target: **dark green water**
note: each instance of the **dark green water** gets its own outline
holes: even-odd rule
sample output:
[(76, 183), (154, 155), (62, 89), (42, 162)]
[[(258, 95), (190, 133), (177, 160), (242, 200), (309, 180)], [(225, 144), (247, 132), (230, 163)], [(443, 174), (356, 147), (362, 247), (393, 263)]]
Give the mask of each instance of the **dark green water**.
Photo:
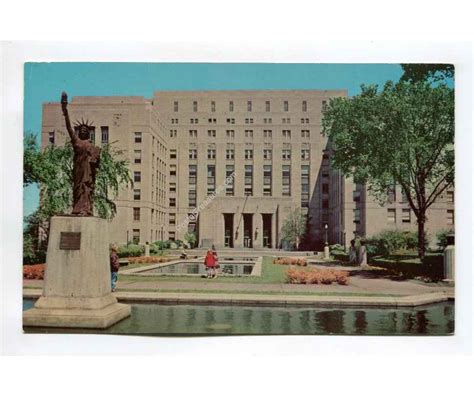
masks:
[[(445, 302), (413, 309), (365, 308), (318, 308), (284, 307), (218, 306), (147, 304), (132, 304), (132, 316), (105, 330), (25, 328), (26, 333), (86, 333), (144, 335), (205, 335), (266, 334), (322, 335), (329, 334), (354, 335), (448, 335), (454, 333), (454, 303)], [(23, 310), (29, 309), (34, 304), (34, 300), (25, 300)]]

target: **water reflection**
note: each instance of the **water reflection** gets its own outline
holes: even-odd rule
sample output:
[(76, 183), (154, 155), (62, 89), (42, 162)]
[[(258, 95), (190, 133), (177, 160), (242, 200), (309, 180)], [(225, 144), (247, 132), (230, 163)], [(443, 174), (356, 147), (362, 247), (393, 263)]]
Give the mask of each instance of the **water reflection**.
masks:
[[(214, 306), (147, 304), (132, 305), (132, 316), (105, 330), (77, 330), (34, 328), (25, 329), (29, 332), (72, 333), (146, 334), (150, 335), (179, 334), (334, 334), (361, 335), (445, 335), (454, 333), (454, 303), (446, 302), (417, 309), (399, 309), (349, 308), (345, 309), (272, 307)], [(32, 306), (32, 301), (24, 301), (24, 311)]]

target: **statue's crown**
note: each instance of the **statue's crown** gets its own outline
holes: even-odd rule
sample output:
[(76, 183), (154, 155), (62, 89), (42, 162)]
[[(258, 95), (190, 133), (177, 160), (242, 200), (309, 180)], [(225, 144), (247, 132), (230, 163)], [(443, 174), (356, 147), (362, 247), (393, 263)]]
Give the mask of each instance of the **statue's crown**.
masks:
[(89, 122), (88, 118), (85, 122), (83, 118), (81, 118), (81, 121), (77, 120), (76, 121), (74, 124), (74, 126), (80, 130), (82, 127), (86, 127), (89, 131), (90, 130), (94, 127), (92, 122), (93, 121)]

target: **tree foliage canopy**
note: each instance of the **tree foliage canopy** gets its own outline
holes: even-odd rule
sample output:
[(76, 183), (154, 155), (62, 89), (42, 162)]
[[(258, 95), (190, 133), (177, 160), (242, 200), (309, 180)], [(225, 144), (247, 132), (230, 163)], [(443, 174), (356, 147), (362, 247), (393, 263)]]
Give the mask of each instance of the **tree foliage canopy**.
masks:
[(291, 212), (285, 220), (282, 226), (282, 238), (298, 249), (301, 239), (305, 235), (306, 231), (306, 215), (302, 214), (300, 209), (296, 209), (292, 212)]
[[(41, 201), (39, 211), (43, 218), (48, 218), (54, 215), (67, 212), (72, 204), (72, 185), (73, 149), (69, 142), (62, 146), (51, 145), (40, 151), (36, 144), (36, 140), (33, 135), (29, 135), (25, 138), (24, 151), (24, 186), (34, 183), (39, 183), (41, 191)], [(94, 196), (94, 210), (100, 218), (112, 219), (116, 213), (116, 206), (114, 202), (121, 188), (132, 183), (128, 162), (124, 157), (124, 151), (117, 149), (111, 144), (104, 144), (101, 148), (100, 168), (97, 175)]]
[(323, 122), (323, 132), (329, 139), (331, 145), (333, 166), (340, 169), (347, 176), (353, 176), (355, 183), (366, 183), (372, 194), (382, 203), (386, 202), (388, 192), (394, 183), (401, 185), (414, 212), (418, 221), (424, 223), (426, 211), (443, 191), (454, 183), (454, 91), (443, 84), (434, 87), (427, 82), (409, 83), (405, 82), (393, 83), (388, 81), (380, 92), (377, 86), (362, 86), (362, 93), (351, 98), (333, 98), (324, 113)]
[(402, 64), (402, 69), (405, 71), (401, 78), (401, 81), (415, 82), (432, 80), (433, 81), (438, 81), (447, 79), (454, 78), (454, 65), (450, 64)]

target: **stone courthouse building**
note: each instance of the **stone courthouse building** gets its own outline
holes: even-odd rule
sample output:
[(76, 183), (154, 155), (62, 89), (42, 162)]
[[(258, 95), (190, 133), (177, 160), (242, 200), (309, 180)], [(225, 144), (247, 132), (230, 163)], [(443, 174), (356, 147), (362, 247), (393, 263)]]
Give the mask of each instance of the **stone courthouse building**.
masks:
[[(156, 91), (152, 100), (141, 97), (74, 97), (68, 108), (72, 119), (92, 119), (96, 128), (93, 137), (97, 145), (109, 142), (126, 152), (135, 183), (121, 192), (116, 203), (118, 210), (111, 227), (111, 241), (119, 243), (133, 241), (142, 243), (160, 240), (183, 240), (186, 232), (195, 231), (200, 246), (264, 248), (283, 247), (281, 228), (290, 212), (297, 210), (307, 215), (307, 234), (302, 245), (309, 250), (321, 249), (327, 236), (330, 243), (348, 244), (355, 235), (370, 236), (386, 229), (416, 230), (416, 219), (399, 188), (394, 186), (389, 204), (380, 207), (368, 194), (364, 186), (355, 184), (331, 167), (327, 140), (321, 133), (322, 110), (331, 98), (348, 96), (345, 90), (278, 90), (237, 91)], [(68, 138), (59, 103), (45, 103), (43, 107), (42, 146), (63, 144)], [(433, 236), (437, 230), (454, 228), (454, 190), (445, 193), (428, 213), (427, 232)], [(196, 208), (200, 209), (197, 217), (189, 216)], [(213, 200), (205, 200), (212, 194), (217, 194)], [(230, 175), (231, 183), (223, 184)]]

